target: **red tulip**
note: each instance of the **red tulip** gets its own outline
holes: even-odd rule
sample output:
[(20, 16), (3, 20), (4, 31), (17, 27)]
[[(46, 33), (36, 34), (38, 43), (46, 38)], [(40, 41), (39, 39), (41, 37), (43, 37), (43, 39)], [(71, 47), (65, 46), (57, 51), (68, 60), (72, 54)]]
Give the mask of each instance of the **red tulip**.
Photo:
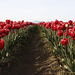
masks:
[(50, 29), (51, 28), (51, 24), (49, 23), (47, 23), (45, 27)]
[(4, 29), (8, 29), (8, 26), (7, 25), (2, 28)]
[(11, 25), (9, 24), (6, 25), (9, 30), (11, 29)]
[(68, 43), (68, 39), (66, 38), (65, 38), (61, 39), (61, 41), (62, 45), (66, 46)]
[(69, 32), (65, 32), (64, 35), (65, 36), (69, 36)]
[(0, 49), (1, 51), (4, 47), (4, 40), (2, 39), (0, 39)]
[(22, 24), (24, 21), (25, 20), (22, 20)]
[(24, 24), (21, 24), (21, 27), (24, 27)]
[(70, 20), (68, 22), (71, 26), (73, 22), (74, 21)]
[(75, 40), (75, 37), (73, 37), (73, 40)]
[(56, 25), (60, 22), (56, 19), (54, 23)]
[[(43, 26), (46, 26), (46, 23), (43, 23)], [(35, 24), (34, 23), (34, 25), (35, 25)]]
[(55, 32), (57, 29), (57, 25), (53, 25), (52, 28)]
[(3, 38), (6, 34), (3, 33), (1, 36)]
[(20, 29), (20, 24), (16, 24), (15, 27), (17, 30)]
[(6, 23), (9, 24), (10, 24), (10, 20), (6, 20)]
[(13, 24), (13, 21), (10, 21), (10, 24)]
[(63, 28), (59, 25), (57, 25), (57, 30), (61, 30)]
[(9, 33), (9, 29), (4, 29), (4, 32), (7, 36)]
[(75, 25), (73, 28), (73, 31), (75, 31)]
[(69, 36), (73, 30), (71, 29), (67, 30), (69, 31)]
[(68, 29), (72, 29), (74, 27), (70, 26), (69, 25)]
[(14, 29), (15, 27), (15, 25), (13, 25), (12, 24), (11, 29)]
[(75, 31), (71, 31), (70, 34), (71, 37), (75, 37)]
[(66, 29), (65, 24), (62, 24), (61, 26), (62, 30), (65, 30)]
[(5, 23), (1, 22), (3, 23), (0, 24), (2, 28), (5, 26)]
[(0, 29), (0, 35), (3, 34), (3, 29)]
[(63, 35), (63, 31), (62, 30), (58, 30), (58, 36), (62, 36)]

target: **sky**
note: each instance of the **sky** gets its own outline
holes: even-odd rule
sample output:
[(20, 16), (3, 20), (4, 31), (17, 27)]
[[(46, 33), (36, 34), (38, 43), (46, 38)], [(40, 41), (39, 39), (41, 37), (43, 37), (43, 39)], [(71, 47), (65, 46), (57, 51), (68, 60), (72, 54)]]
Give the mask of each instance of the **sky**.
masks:
[(21, 20), (28, 21), (54, 21), (56, 19), (64, 21), (72, 20), (75, 21), (75, 0), (0, 0), (0, 21), (6, 21), (4, 20), (9, 19), (15, 21)]

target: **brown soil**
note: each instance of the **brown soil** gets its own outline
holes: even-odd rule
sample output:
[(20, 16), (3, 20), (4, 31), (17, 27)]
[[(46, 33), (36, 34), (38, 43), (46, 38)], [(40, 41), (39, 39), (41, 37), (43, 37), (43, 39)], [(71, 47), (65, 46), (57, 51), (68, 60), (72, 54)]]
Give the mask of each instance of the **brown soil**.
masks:
[(62, 72), (64, 72), (64, 70), (60, 68), (60, 65), (55, 57), (52, 53), (52, 51), (48, 42), (47, 43), (47, 39), (42, 35), (38, 34), (34, 36), (30, 38), (29, 38), (27, 42), (22, 42), (25, 40), (23, 39), (18, 43), (14, 49), (15, 50), (11, 57), (12, 58), (12, 62), (10, 62), (10, 67), (6, 68), (2, 71), (1, 75), (62, 75)]

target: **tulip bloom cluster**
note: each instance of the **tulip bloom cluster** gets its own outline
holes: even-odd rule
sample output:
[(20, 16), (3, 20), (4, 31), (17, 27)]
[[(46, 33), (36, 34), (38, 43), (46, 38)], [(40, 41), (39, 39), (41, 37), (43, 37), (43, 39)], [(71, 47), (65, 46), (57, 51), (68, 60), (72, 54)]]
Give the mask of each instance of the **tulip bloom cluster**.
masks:
[(4, 47), (4, 40), (2, 39), (0, 39), (0, 49), (1, 51)]
[[(0, 38), (2, 38), (9, 34), (10, 30), (11, 32), (11, 29), (13, 34), (15, 29), (18, 30), (21, 28), (27, 29), (25, 28), (30, 25), (34, 25), (34, 23), (30, 22), (26, 21), (28, 22), (24, 22), (24, 20), (16, 22), (15, 20), (14, 22), (10, 20), (6, 20), (5, 22), (0, 21)], [(0, 49), (1, 51), (4, 47), (4, 40), (0, 39)], [(2, 44), (3, 44), (3, 45), (2, 46)]]
[[(53, 31), (57, 31), (57, 35), (60, 37), (64, 35), (64, 36), (69, 37), (67, 36), (71, 36), (74, 41), (75, 39), (75, 22), (74, 22), (71, 20), (70, 20), (67, 22), (65, 22), (56, 20), (53, 22), (54, 21), (48, 22), (42, 22), (38, 23), (38, 25), (43, 26), (48, 29), (52, 29)], [(68, 41), (65, 42), (61, 45), (67, 45), (68, 44)], [(64, 40), (63, 38), (62, 40)], [(67, 42), (67, 44), (65, 43)], [(63, 34), (63, 32), (64, 32), (64, 33)], [(67, 40), (68, 40), (68, 39), (67, 38)]]
[(16, 22), (15, 20), (14, 22), (10, 20), (6, 20), (6, 22), (0, 22), (0, 36), (1, 38), (9, 34), (9, 31), (12, 30), (17, 29), (18, 30), (23, 27), (25, 30), (25, 26), (26, 27), (29, 25), (34, 25), (34, 23), (30, 22), (24, 22), (24, 20)]

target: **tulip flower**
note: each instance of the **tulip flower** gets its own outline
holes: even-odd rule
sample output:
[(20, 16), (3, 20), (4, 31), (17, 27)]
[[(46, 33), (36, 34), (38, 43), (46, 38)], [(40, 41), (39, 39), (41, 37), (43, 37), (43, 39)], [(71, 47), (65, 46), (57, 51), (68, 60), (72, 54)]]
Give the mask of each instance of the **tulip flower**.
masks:
[(55, 31), (57, 30), (57, 26), (55, 25), (54, 24), (52, 28), (54, 32)]
[(73, 22), (74, 21), (70, 20), (68, 22), (71, 26)]
[(58, 36), (62, 36), (63, 35), (63, 31), (62, 30), (58, 30)]
[(4, 47), (4, 40), (2, 39), (0, 39), (0, 49), (1, 51)]
[(61, 30), (61, 26), (59, 25), (57, 25), (57, 30)]
[(51, 24), (49, 23), (47, 23), (45, 27), (50, 29), (51, 28)]
[(7, 36), (9, 33), (9, 29), (4, 29), (4, 32)]
[(62, 45), (66, 46), (68, 43), (68, 39), (66, 38), (65, 38), (61, 39), (61, 41)]
[(6, 23), (9, 24), (10, 24), (10, 20), (6, 20)]
[(54, 23), (56, 25), (60, 22), (56, 19)]
[(64, 35), (65, 36), (69, 37), (67, 36), (69, 36), (69, 32), (65, 32)]
[(3, 34), (3, 29), (0, 29), (0, 35)]

